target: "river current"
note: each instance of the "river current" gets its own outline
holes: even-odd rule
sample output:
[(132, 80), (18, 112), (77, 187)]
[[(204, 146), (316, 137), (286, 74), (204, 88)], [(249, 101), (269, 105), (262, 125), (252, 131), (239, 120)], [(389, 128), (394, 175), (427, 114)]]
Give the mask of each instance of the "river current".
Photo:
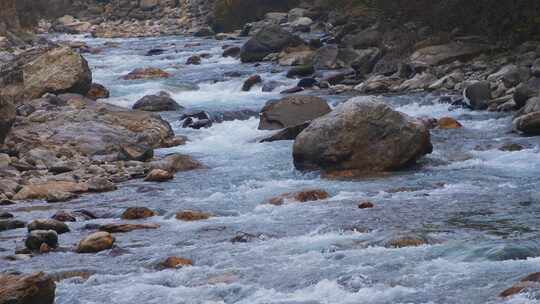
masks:
[[(183, 129), (179, 120), (180, 113), (162, 113), (178, 134), (189, 137), (187, 145), (155, 151), (161, 155), (174, 152), (189, 154), (206, 165), (209, 169), (178, 173), (173, 181), (160, 184), (146, 183), (140, 180), (123, 183), (116, 192), (84, 196), (72, 202), (52, 205), (39, 201), (7, 207), (5, 211), (14, 212), (22, 220), (48, 218), (58, 210), (89, 209), (100, 215), (100, 219), (69, 224), (73, 232), (60, 236), (60, 246), (72, 247), (89, 232), (84, 225), (119, 222), (119, 216), (127, 207), (145, 206), (158, 211), (159, 215), (139, 222), (161, 224), (158, 230), (138, 231), (115, 235), (118, 248), (96, 254), (79, 254), (67, 251), (37, 256), (29, 260), (11, 262), (0, 260), (0, 269), (30, 272), (88, 271), (94, 274), (87, 280), (67, 279), (57, 284), (56, 304), (178, 304), (182, 303), (297, 304), (408, 303), (540, 303), (540, 293), (528, 292), (503, 300), (497, 295), (529, 273), (540, 271), (540, 141), (538, 137), (522, 137), (511, 132), (511, 115), (459, 109), (451, 111), (432, 94), (384, 97), (391, 106), (412, 116), (454, 117), (465, 126), (457, 130), (432, 130), (433, 153), (423, 158), (415, 168), (385, 176), (354, 181), (325, 180), (315, 173), (304, 174), (295, 170), (292, 161), (292, 141), (257, 143), (271, 132), (257, 130), (258, 119), (224, 122), (202, 130)], [(241, 41), (219, 41), (188, 37), (176, 37), (112, 40), (69, 37), (103, 49), (102, 53), (85, 55), (92, 68), (94, 79), (111, 90), (111, 97), (106, 102), (129, 108), (142, 96), (164, 90), (185, 108), (213, 111), (260, 109), (266, 101), (280, 97), (278, 91), (264, 94), (259, 86), (248, 92), (241, 92), (242, 81), (256, 72), (264, 79), (284, 82), (282, 89), (294, 86), (297, 81), (284, 77), (286, 69), (265, 62), (258, 66), (240, 63), (237, 59), (221, 57), (222, 45), (241, 45)], [(264, 200), (282, 193), (314, 188), (324, 189), (332, 195), (328, 200), (299, 204), (293, 203), (280, 206), (264, 204)], [(160, 67), (174, 76), (163, 80), (126, 81), (118, 79), (136, 67)], [(11, 255), (26, 229), (1, 233), (0, 255)], [(192, 259), (195, 266), (172, 270), (156, 270), (155, 265), (170, 255)], [(180, 222), (173, 217), (176, 212), (190, 209), (212, 213), (216, 216), (206, 221)], [(402, 237), (413, 237), (425, 240), (427, 244), (417, 247), (389, 248), (387, 242)], [(209, 53), (200, 66), (184, 65), (189, 55)], [(500, 151), (500, 147), (509, 143), (520, 143), (526, 149), (514, 152)], [(349, 97), (321, 94), (333, 107)], [(363, 211), (357, 207), (361, 201), (372, 201), (376, 208)], [(164, 48), (166, 53), (156, 56), (143, 56), (152, 48)], [(241, 72), (242, 77), (225, 77), (225, 72)], [(119, 48), (103, 46), (106, 41), (119, 42)]]

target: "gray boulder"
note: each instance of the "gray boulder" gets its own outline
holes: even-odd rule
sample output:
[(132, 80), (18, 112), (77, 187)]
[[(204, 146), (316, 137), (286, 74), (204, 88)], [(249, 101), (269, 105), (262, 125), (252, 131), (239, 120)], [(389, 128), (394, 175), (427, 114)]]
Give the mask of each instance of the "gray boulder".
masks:
[(397, 170), (416, 161), (420, 157), (432, 151), (429, 131), (422, 123), (390, 108), (381, 99), (369, 96), (354, 98), (339, 106), (329, 114), (314, 120), (296, 139), (293, 148), (293, 155), (295, 167), (300, 170), (322, 170), (326, 172), (350, 172), (356, 176), (380, 172)]
[(330, 112), (331, 110), (326, 101), (321, 98), (313, 96), (304, 96), (298, 95), (296, 96), (290, 96), (277, 100), (272, 100), (268, 101), (261, 111), (259, 127), (260, 130), (274, 130), (297, 126), (326, 114)]
[(263, 58), (272, 53), (276, 53), (282, 51), (284, 48), (292, 46), (298, 46), (304, 43), (302, 39), (286, 31), (279, 26), (275, 25), (271, 25), (263, 28), (253, 37), (244, 44), (241, 49), (240, 56), (242, 62), (254, 62), (263, 60)]
[(491, 98), (491, 92), (490, 83), (485, 81), (476, 82), (471, 84), (465, 88), (463, 94), (465, 99), (470, 107), (474, 110), (485, 110), (488, 106), (488, 102)]
[(515, 131), (523, 133), (527, 135), (540, 135), (540, 111), (534, 112), (520, 116), (513, 121), (513, 128)]
[(39, 250), (42, 244), (46, 244), (51, 248), (56, 248), (58, 245), (58, 234), (53, 230), (32, 230), (28, 235), (25, 241), (26, 247), (30, 250), (35, 251)]
[(182, 110), (183, 108), (173, 99), (170, 96), (167, 92), (162, 91), (155, 95), (147, 95), (143, 97), (134, 104), (133, 109), (138, 110), (155, 112), (164, 111), (173, 111)]

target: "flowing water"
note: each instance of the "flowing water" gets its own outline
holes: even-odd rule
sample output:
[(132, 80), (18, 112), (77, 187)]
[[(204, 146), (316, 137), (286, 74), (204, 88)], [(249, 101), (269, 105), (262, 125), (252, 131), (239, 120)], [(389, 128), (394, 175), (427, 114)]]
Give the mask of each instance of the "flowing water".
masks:
[[(0, 261), (0, 268), (28, 272), (88, 271), (94, 273), (88, 280), (67, 279), (57, 285), (57, 304), (206, 303), (279, 304), (352, 303), (540, 303), (540, 294), (529, 292), (507, 299), (497, 298), (499, 293), (529, 273), (540, 271), (540, 197), (539, 188), (540, 156), (539, 137), (524, 138), (510, 132), (511, 116), (464, 110), (449, 111), (447, 105), (436, 102), (437, 97), (428, 94), (385, 98), (394, 108), (414, 116), (455, 117), (465, 126), (459, 130), (432, 130), (434, 152), (423, 159), (416, 168), (386, 176), (355, 181), (333, 181), (321, 179), (317, 174), (301, 174), (292, 165), (292, 141), (257, 143), (270, 132), (257, 130), (258, 119), (225, 122), (203, 130), (182, 129), (178, 113), (164, 113), (177, 134), (189, 136), (188, 145), (156, 151), (160, 154), (179, 152), (191, 155), (208, 166), (207, 170), (178, 173), (172, 182), (153, 185), (139, 180), (122, 184), (117, 192), (84, 196), (72, 202), (52, 206), (39, 202), (5, 208), (24, 220), (51, 216), (57, 210), (90, 209), (104, 217), (93, 221), (70, 223), (73, 232), (60, 237), (61, 246), (72, 247), (89, 232), (84, 225), (115, 222), (127, 206), (146, 206), (159, 212), (159, 216), (140, 221), (161, 224), (161, 229), (116, 234), (118, 248), (96, 254), (78, 254), (68, 251), (38, 256), (26, 261)], [(279, 93), (263, 93), (259, 87), (250, 92), (241, 92), (242, 80), (257, 72), (266, 80), (282, 81), (286, 88), (297, 82), (286, 78), (279, 68), (265, 62), (259, 66), (241, 64), (235, 59), (221, 57), (222, 45), (242, 42), (205, 40), (196, 38), (169, 37), (159, 38), (113, 40), (121, 44), (118, 48), (104, 47), (102, 54), (87, 56), (96, 81), (107, 86), (113, 94), (108, 103), (129, 107), (141, 96), (163, 90), (171, 92), (174, 99), (188, 109), (220, 110), (260, 109), (267, 100), (279, 97)], [(324, 201), (276, 206), (264, 204), (265, 199), (287, 192), (312, 188), (326, 189), (332, 197)], [(175, 76), (166, 80), (125, 81), (118, 78), (136, 67), (161, 67)], [(155, 264), (172, 255), (193, 259), (195, 266), (174, 270), (155, 270)], [(209, 212), (217, 216), (205, 221), (183, 222), (174, 219), (175, 212), (188, 209)], [(11, 255), (25, 228), (1, 234), (0, 247)], [(387, 246), (388, 241), (402, 237), (424, 238), (428, 245), (395, 249)], [(194, 53), (210, 53), (200, 66), (188, 66), (183, 63)], [(516, 152), (504, 152), (498, 149), (506, 143), (520, 143), (527, 148)], [(154, 46), (168, 49), (163, 55), (148, 57), (143, 55)], [(324, 96), (332, 106), (345, 100), (346, 96)], [(359, 210), (358, 203), (367, 200), (375, 204), (375, 209)], [(91, 46), (102, 46), (107, 40), (85, 39)], [(224, 72), (239, 71), (244, 76), (237, 78), (224, 77)]]

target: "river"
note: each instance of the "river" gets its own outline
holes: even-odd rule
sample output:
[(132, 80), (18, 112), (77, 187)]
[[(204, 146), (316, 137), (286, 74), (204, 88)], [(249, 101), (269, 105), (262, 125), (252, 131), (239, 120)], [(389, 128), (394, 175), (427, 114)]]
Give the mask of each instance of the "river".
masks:
[[(188, 136), (187, 145), (155, 151), (161, 155), (174, 152), (189, 154), (210, 168), (177, 174), (173, 181), (160, 184), (146, 183), (140, 180), (123, 183), (116, 192), (83, 196), (73, 202), (51, 205), (41, 201), (4, 208), (23, 220), (49, 217), (58, 210), (89, 209), (100, 215), (100, 219), (69, 224), (73, 232), (60, 237), (60, 246), (72, 247), (89, 232), (86, 225), (116, 222), (126, 207), (145, 206), (158, 211), (158, 216), (139, 221), (162, 225), (159, 229), (115, 235), (119, 248), (97, 254), (79, 254), (68, 251), (42, 255), (23, 261), (0, 261), (0, 268), (25, 272), (87, 271), (95, 274), (85, 281), (75, 278), (58, 282), (56, 304), (207, 303), (271, 304), (434, 303), (540, 303), (540, 293), (524, 293), (508, 299), (499, 299), (498, 294), (529, 273), (540, 271), (540, 178), (539, 137), (521, 137), (511, 132), (511, 116), (504, 114), (460, 109), (449, 111), (448, 104), (438, 103), (435, 94), (384, 97), (396, 109), (413, 116), (454, 117), (465, 127), (455, 130), (432, 130), (433, 153), (423, 158), (417, 167), (387, 176), (353, 181), (325, 180), (315, 173), (303, 174), (295, 170), (292, 161), (292, 140), (262, 144), (257, 141), (272, 133), (257, 130), (258, 119), (225, 122), (203, 130), (182, 129), (179, 120), (180, 113), (163, 113), (177, 134)], [(266, 80), (282, 81), (286, 89), (297, 82), (284, 77), (284, 69), (265, 62), (260, 65), (242, 64), (237, 59), (221, 57), (222, 45), (241, 45), (241, 41), (220, 41), (188, 37), (107, 40), (84, 38), (89, 45), (103, 48), (101, 54), (86, 54), (96, 81), (111, 89), (109, 103), (129, 107), (142, 96), (166, 89), (181, 106), (212, 111), (251, 109), (259, 110), (268, 99), (279, 98), (279, 93), (262, 93), (260, 86), (249, 92), (241, 92), (243, 80), (256, 72)], [(270, 205), (263, 201), (281, 193), (313, 188), (325, 189), (332, 196), (327, 200), (300, 204)], [(174, 76), (164, 80), (127, 81), (118, 79), (135, 68), (148, 66), (162, 68)], [(173, 270), (156, 270), (155, 265), (170, 255), (193, 259), (194, 266)], [(189, 209), (208, 212), (216, 216), (204, 221), (182, 222), (174, 218), (174, 213)], [(0, 247), (11, 253), (26, 230), (20, 229), (2, 233)], [(386, 246), (389, 241), (401, 237), (412, 237), (424, 239), (428, 244), (417, 247), (393, 248)], [(183, 64), (194, 53), (209, 53), (199, 66)], [(506, 143), (519, 143), (527, 149), (511, 152), (498, 150)], [(334, 106), (348, 97), (320, 94)], [(166, 48), (163, 55), (143, 56), (150, 48)], [(365, 210), (357, 208), (361, 201), (372, 201), (376, 208)], [(225, 77), (224, 72), (238, 71), (244, 76), (235, 78)], [(106, 41), (119, 42), (119, 48), (102, 47)], [(237, 236), (246, 242), (231, 242)]]

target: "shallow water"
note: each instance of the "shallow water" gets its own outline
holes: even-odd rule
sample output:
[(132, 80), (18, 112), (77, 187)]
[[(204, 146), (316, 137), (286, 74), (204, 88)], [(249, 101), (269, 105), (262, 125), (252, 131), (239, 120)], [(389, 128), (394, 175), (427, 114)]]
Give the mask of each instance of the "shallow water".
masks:
[[(224, 122), (203, 130), (182, 129), (176, 113), (164, 113), (177, 133), (190, 137), (188, 145), (156, 151), (160, 154), (180, 152), (194, 156), (211, 169), (180, 173), (170, 182), (156, 185), (134, 180), (121, 185), (119, 191), (82, 197), (76, 201), (52, 206), (42, 202), (30, 203), (30, 210), (18, 206), (3, 208), (23, 220), (49, 217), (58, 210), (90, 209), (105, 218), (69, 224), (73, 232), (59, 236), (61, 246), (72, 247), (86, 234), (85, 225), (115, 222), (126, 207), (145, 206), (159, 211), (160, 215), (140, 222), (159, 223), (161, 229), (116, 235), (118, 249), (90, 255), (62, 252), (39, 256), (27, 261), (9, 262), (0, 259), (0, 268), (8, 270), (57, 272), (75, 270), (96, 273), (86, 281), (71, 279), (58, 283), (56, 303), (112, 303), (240, 303), (244, 304), (385, 303), (540, 303), (540, 293), (527, 293), (503, 300), (496, 296), (528, 273), (540, 271), (540, 197), (539, 190), (540, 154), (539, 137), (524, 138), (511, 133), (509, 115), (463, 110), (448, 111), (448, 105), (435, 103), (436, 96), (411, 95), (385, 98), (394, 108), (414, 116), (455, 117), (465, 126), (459, 130), (432, 130), (434, 152), (423, 159), (417, 167), (387, 176), (351, 182), (322, 180), (317, 174), (303, 174), (294, 170), (291, 152), (293, 142), (256, 143), (270, 132), (257, 130), (258, 120)], [(167, 89), (182, 106), (191, 109), (220, 110), (260, 109), (267, 100), (279, 97), (279, 93), (262, 93), (259, 87), (250, 92), (240, 92), (243, 79), (258, 72), (263, 78), (282, 81), (288, 88), (297, 81), (284, 78), (284, 72), (272, 73), (273, 66), (265, 63), (259, 66), (239, 64), (238, 60), (221, 58), (222, 45), (240, 45), (241, 41), (217, 41), (194, 38), (169, 37), (160, 38), (112, 40), (121, 43), (120, 48), (105, 48), (101, 54), (86, 56), (92, 68), (95, 80), (111, 89), (112, 96), (107, 102), (128, 107), (144, 95)], [(265, 199), (286, 192), (321, 187), (332, 195), (327, 201), (277, 206), (262, 204)], [(126, 81), (118, 79), (136, 67), (160, 67), (174, 75), (171, 79), (150, 81)], [(191, 258), (196, 266), (173, 270), (156, 271), (154, 266), (165, 258), (173, 255)], [(188, 223), (174, 220), (175, 212), (188, 209), (201, 210), (217, 216), (206, 221)], [(26, 229), (0, 233), (0, 255), (10, 255)], [(387, 241), (405, 236), (422, 237), (429, 245), (397, 249), (387, 248)], [(185, 66), (184, 61), (193, 53), (210, 53), (201, 66)], [(498, 147), (510, 142), (523, 144), (527, 149), (517, 152), (502, 152)], [(164, 55), (145, 57), (145, 52), (154, 47), (168, 48)], [(370, 210), (359, 210), (357, 204), (367, 199), (377, 206)], [(250, 234), (249, 242), (231, 242), (232, 238), (243, 233)], [(237, 78), (223, 77), (226, 71), (240, 71), (244, 76)], [(90, 45), (99, 46), (109, 40), (85, 39)], [(323, 96), (333, 105), (347, 98)], [(186, 43), (200, 46), (185, 48)]]

